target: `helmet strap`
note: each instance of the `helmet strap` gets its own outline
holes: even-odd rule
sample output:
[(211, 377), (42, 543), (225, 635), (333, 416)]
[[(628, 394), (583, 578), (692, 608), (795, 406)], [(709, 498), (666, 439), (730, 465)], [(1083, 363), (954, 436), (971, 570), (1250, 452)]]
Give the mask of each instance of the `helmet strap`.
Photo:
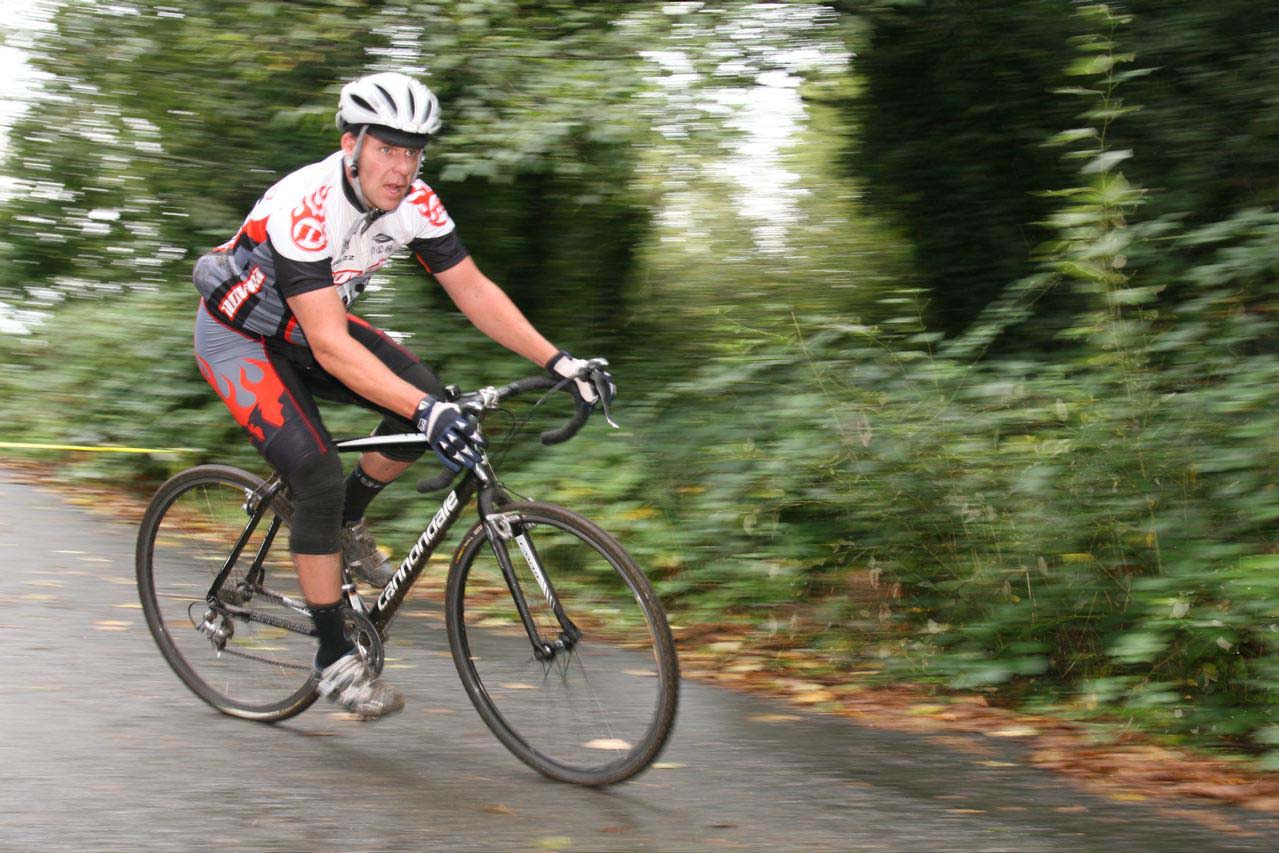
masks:
[(368, 128), (368, 124), (362, 125), (357, 135), (353, 154), (345, 156), (345, 164), (349, 172), (351, 186), (357, 198), (366, 211), (372, 208), (364, 195), (360, 184), (358, 163), (363, 147)]

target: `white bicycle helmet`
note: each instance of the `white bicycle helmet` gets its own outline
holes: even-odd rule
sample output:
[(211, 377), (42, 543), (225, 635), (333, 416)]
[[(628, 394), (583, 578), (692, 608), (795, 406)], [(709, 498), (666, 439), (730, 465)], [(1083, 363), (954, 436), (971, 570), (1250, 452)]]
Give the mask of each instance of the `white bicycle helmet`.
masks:
[(383, 141), (405, 147), (422, 147), (439, 130), (441, 123), (437, 98), (426, 86), (409, 76), (396, 72), (383, 72), (366, 76), (347, 83), (341, 91), (336, 120), (338, 130), (347, 131), (359, 126), (371, 125), (370, 132)]
[(407, 75), (396, 72), (383, 72), (366, 76), (347, 83), (342, 89), (335, 121), (339, 130), (356, 134), (354, 151), (343, 159), (353, 179), (352, 186), (361, 204), (369, 206), (360, 185), (358, 163), (367, 133), (385, 143), (399, 147), (421, 149), (441, 127), (438, 99), (425, 85)]

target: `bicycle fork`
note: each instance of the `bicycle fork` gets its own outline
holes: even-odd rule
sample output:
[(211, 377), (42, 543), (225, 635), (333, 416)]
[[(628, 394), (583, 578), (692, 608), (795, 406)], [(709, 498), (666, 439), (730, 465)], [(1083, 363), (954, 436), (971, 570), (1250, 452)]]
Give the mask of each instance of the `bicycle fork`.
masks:
[[(582, 636), (582, 632), (566, 614), (523, 523), (514, 514), (490, 513), (484, 519), (489, 541), (531, 643), (534, 657), (541, 661), (551, 660), (558, 652), (571, 650)], [(536, 582), (562, 629), (557, 637), (550, 641), (543, 638), (531, 614), (506, 543), (515, 542)]]

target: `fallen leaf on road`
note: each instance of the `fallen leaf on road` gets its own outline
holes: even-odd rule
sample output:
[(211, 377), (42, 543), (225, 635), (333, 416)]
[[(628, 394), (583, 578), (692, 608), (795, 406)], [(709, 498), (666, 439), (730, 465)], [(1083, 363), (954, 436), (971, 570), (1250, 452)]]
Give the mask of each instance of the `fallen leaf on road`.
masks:
[(1250, 791), (1250, 786), (1242, 785), (1203, 783), (1183, 784), (1177, 786), (1177, 792), (1192, 796), (1223, 800), (1236, 803), (1242, 802), (1248, 798)]
[(708, 648), (716, 652), (736, 651), (742, 648), (743, 644), (741, 641), (723, 641), (709, 644)]
[(795, 715), (783, 714), (760, 714), (748, 717), (748, 720), (756, 722), (763, 722), (768, 723), (798, 721), (804, 718)]
[(329, 712), (328, 717), (331, 719), (343, 721), (360, 721), (363, 719), (360, 716), (350, 712), (340, 711)]
[(571, 837), (565, 836), (554, 836), (541, 838), (536, 840), (535, 845), (538, 849), (550, 850), (567, 848), (572, 846), (572, 841)]
[(833, 693), (825, 690), (814, 690), (800, 693), (790, 698), (792, 702), (803, 704), (814, 704), (833, 701), (837, 698)]
[(1279, 812), (1279, 797), (1264, 797), (1242, 802), (1243, 806), (1251, 809), (1264, 811)]
[(982, 766), (991, 767), (1014, 767), (1019, 765), (1012, 762), (989, 760), (979, 762)]
[(601, 738), (589, 741), (584, 744), (586, 748), (602, 750), (628, 750), (632, 747), (629, 743), (621, 739), (614, 738), (610, 739)]
[(657, 762), (650, 765), (654, 769), (662, 770), (671, 769), (680, 769), (686, 767), (686, 765), (682, 763), (672, 762)]
[(955, 814), (984, 814), (985, 810), (981, 809), (959, 808), (951, 808), (946, 810), (948, 813)]
[(735, 673), (751, 673), (760, 671), (765, 669), (765, 664), (758, 661), (742, 661), (726, 667), (724, 671)]
[(500, 803), (496, 803), (483, 806), (483, 811), (492, 814), (511, 816), (516, 815), (516, 812), (504, 804)]
[(127, 630), (132, 623), (127, 621), (113, 620), (102, 620), (94, 623), (94, 627), (98, 630), (107, 631), (122, 631)]
[(825, 685), (816, 682), (798, 681), (790, 679), (777, 679), (775, 682), (778, 686), (789, 691), (797, 693), (801, 693), (817, 691), (821, 691), (825, 689)]
[(1015, 726), (1009, 728), (994, 730), (987, 733), (989, 736), (1011, 738), (1032, 737), (1039, 733), (1037, 730), (1028, 726)]

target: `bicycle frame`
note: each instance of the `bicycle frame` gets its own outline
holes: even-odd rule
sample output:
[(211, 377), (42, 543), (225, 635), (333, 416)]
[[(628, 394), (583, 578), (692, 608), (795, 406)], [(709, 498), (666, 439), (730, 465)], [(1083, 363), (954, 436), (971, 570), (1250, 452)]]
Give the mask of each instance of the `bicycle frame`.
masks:
[[(572, 647), (582, 634), (565, 613), (533, 545), (521, 530), (518, 534), (500, 508), (511, 501), (498, 484), (486, 453), (474, 470), (466, 472), (461, 481), (447, 493), (430, 522), (372, 605), (367, 607), (351, 583), (343, 588), (352, 609), (368, 618), (382, 636), (420, 574), (468, 503), (478, 493), (477, 503), (480, 520), (502, 572), (537, 659), (547, 660)], [(251, 517), (207, 595), (208, 603), (240, 617), (314, 635), (314, 629), (221, 602), (216, 596), (270, 505), (284, 488), (284, 481), (276, 474), (245, 501)], [(563, 631), (552, 641), (542, 637), (535, 623), (504, 542), (515, 540)], [(342, 440), (335, 443), (340, 453), (419, 447), (427, 441), (422, 434), (413, 433)], [(263, 576), (262, 564), (282, 522), (277, 515), (273, 520), (246, 576), (246, 585)], [(305, 603), (294, 601), (259, 587), (256, 594), (264, 594), (306, 615), (310, 612)], [(457, 549), (458, 554), (468, 545), (465, 539)]]

